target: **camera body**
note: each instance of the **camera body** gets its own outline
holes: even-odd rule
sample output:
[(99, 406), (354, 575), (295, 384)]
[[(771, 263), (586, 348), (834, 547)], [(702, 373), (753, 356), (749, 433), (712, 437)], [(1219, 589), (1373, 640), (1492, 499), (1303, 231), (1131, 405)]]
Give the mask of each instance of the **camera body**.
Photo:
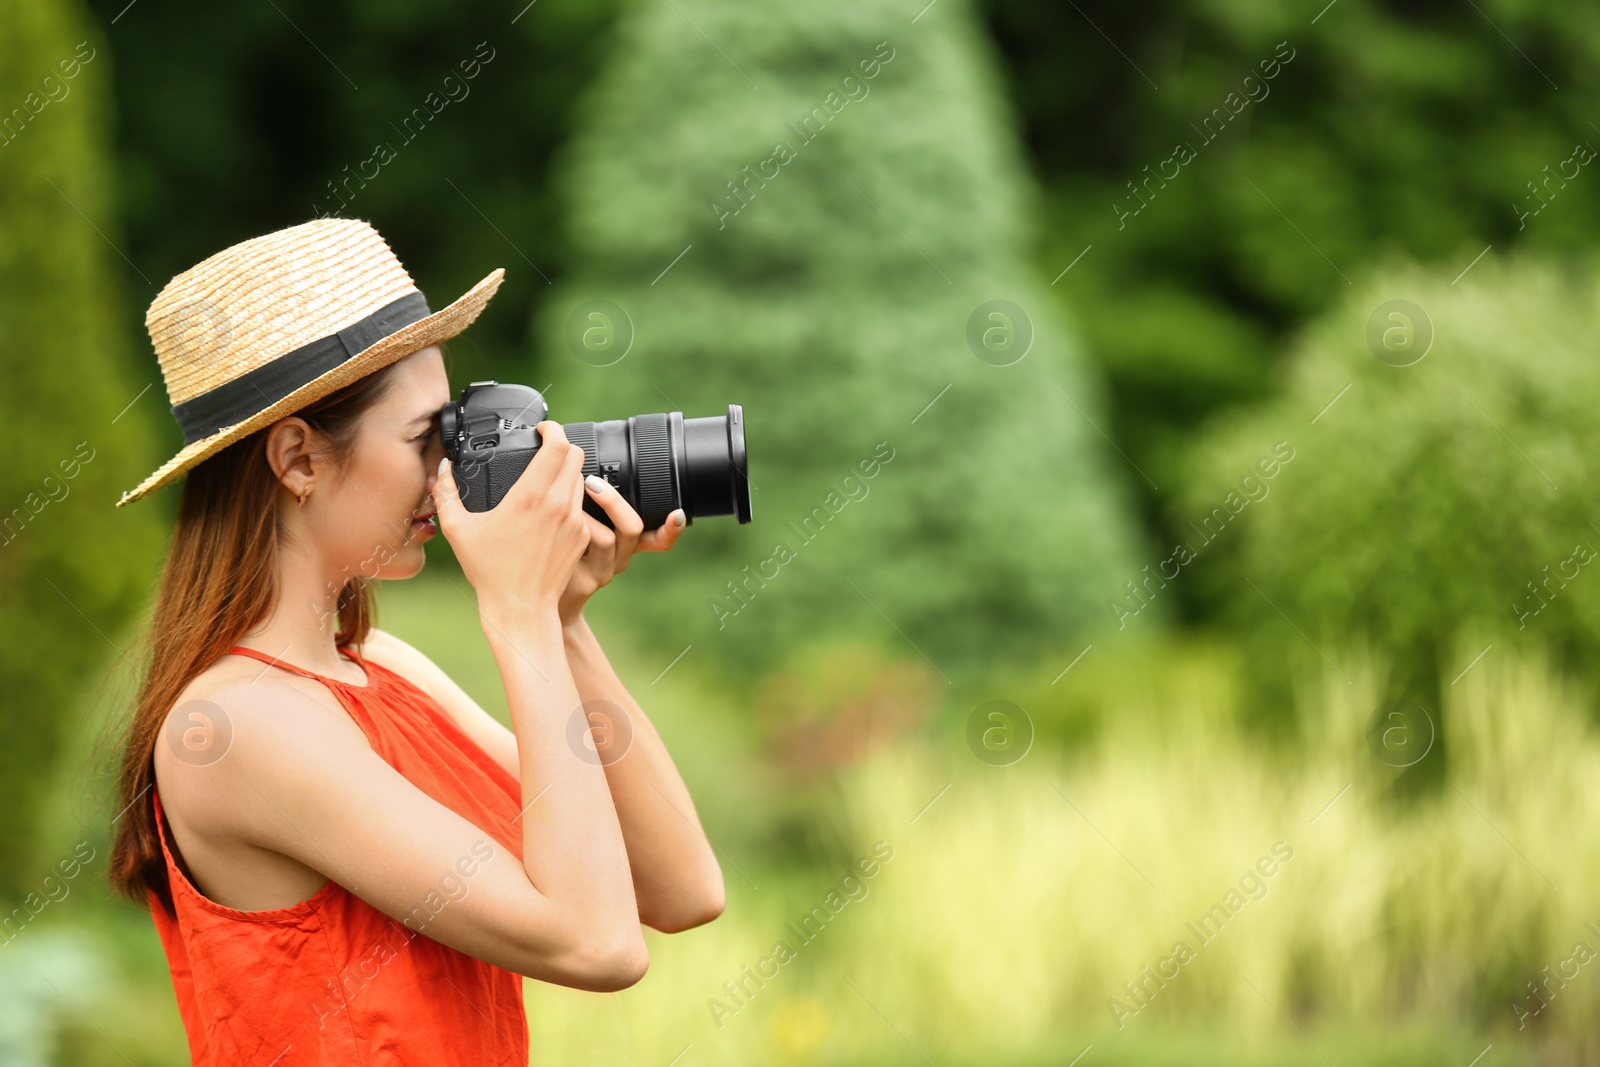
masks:
[[(659, 527), (674, 510), (682, 506), (689, 523), (697, 516), (735, 515), (741, 525), (752, 518), (742, 406), (730, 403), (726, 416), (685, 419), (682, 412), (635, 415), (626, 419), (561, 424), (568, 440), (584, 451), (583, 475), (596, 475), (613, 485), (640, 515), (647, 530)], [(548, 406), (539, 390), (525, 385), (486, 381), (469, 383), (457, 401), (445, 405), (440, 412), (441, 431), (460, 497), (467, 510), (481, 513), (498, 505), (537, 453), (541, 443), (536, 424), (548, 418)], [(602, 507), (585, 495), (584, 510), (608, 527), (612, 524)]]

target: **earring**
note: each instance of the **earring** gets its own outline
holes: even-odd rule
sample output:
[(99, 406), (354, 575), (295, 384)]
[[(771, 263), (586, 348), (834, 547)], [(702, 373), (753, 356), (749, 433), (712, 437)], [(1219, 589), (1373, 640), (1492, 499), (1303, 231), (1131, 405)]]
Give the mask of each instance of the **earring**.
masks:
[(307, 498), (311, 491), (311, 486), (308, 485), (297, 497), (297, 506), (303, 507)]

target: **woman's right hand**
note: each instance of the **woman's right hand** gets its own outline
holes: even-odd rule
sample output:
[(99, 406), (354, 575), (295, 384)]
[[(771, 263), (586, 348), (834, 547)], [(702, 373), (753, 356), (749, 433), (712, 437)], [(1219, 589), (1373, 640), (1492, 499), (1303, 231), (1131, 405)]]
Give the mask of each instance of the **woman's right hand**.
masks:
[(512, 622), (558, 617), (558, 603), (588, 545), (589, 533), (584, 514), (583, 449), (569, 442), (560, 423), (547, 419), (537, 424), (541, 444), (534, 457), (496, 507), (484, 512), (469, 511), (461, 501), (449, 458), (443, 459), (432, 491), (441, 528), (478, 596), (480, 616)]

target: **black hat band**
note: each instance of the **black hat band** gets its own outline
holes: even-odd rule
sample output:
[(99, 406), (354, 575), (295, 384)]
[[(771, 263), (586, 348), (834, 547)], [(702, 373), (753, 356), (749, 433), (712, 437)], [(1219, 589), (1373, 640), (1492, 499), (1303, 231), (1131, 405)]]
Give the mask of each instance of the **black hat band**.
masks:
[(264, 410), (402, 328), (425, 318), (431, 313), (423, 293), (415, 291), (397, 299), (343, 329), (284, 354), (217, 387), (170, 408), (183, 431), (186, 446)]

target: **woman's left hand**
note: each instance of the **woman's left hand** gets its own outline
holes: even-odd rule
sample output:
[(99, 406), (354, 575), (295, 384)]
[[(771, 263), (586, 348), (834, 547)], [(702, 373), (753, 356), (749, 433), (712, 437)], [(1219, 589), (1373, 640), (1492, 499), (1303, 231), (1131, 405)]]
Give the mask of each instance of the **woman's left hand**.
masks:
[(666, 551), (673, 547), (686, 525), (686, 516), (681, 508), (674, 511), (658, 530), (645, 531), (642, 520), (636, 511), (611, 484), (591, 474), (585, 479), (586, 491), (606, 513), (612, 523), (610, 529), (590, 515), (584, 515), (590, 530), (589, 546), (573, 571), (567, 588), (559, 601), (559, 613), (563, 624), (569, 624), (579, 616), (588, 599), (625, 569), (634, 553)]

